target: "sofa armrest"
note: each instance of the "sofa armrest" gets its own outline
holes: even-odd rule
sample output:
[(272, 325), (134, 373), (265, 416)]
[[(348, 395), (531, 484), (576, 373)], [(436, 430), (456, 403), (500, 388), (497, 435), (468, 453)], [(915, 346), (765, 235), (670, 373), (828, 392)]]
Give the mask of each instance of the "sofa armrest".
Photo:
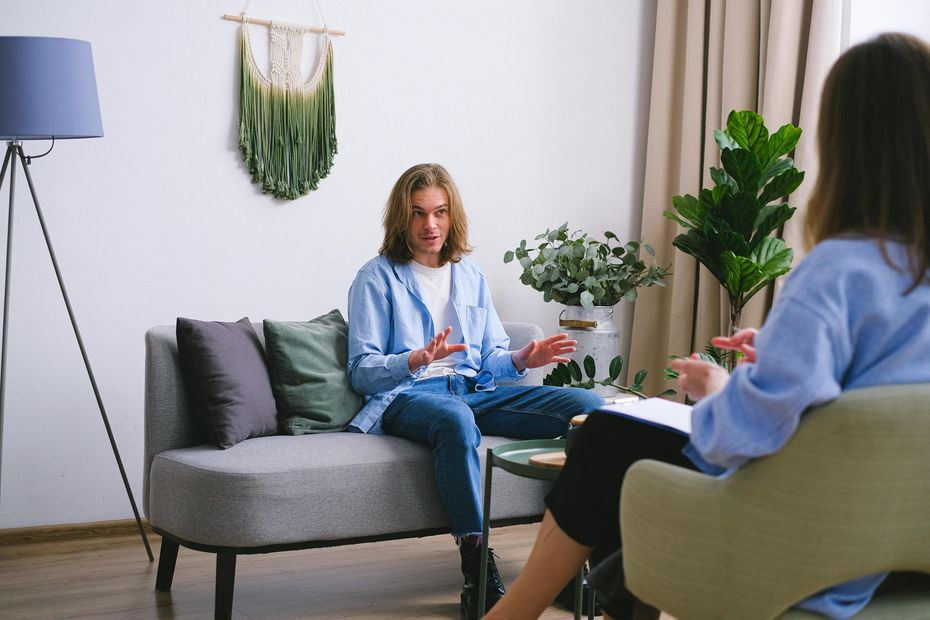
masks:
[[(540, 339), (544, 337), (542, 329), (537, 325), (532, 323), (514, 322), (504, 322), (503, 325), (510, 339), (510, 350), (518, 350), (534, 339)], [(547, 372), (545, 368), (538, 368), (534, 369), (530, 369), (526, 377), (515, 384), (528, 386), (535, 385), (542, 385), (545, 374)], [(509, 382), (500, 382), (506, 384)]]
[(148, 330), (145, 335), (144, 457), (143, 478), (143, 509), (148, 516), (148, 493), (150, 468), (155, 455), (166, 450), (193, 446), (202, 443), (204, 439), (189, 406), (188, 399), (179, 363), (175, 326), (158, 326)]

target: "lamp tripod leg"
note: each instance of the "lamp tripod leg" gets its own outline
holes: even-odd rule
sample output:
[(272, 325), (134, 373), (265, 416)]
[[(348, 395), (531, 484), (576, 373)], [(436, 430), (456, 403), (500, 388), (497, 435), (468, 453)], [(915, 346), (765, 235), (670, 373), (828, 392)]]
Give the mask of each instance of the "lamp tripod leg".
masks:
[(0, 188), (2, 184), (9, 164), (10, 166), (10, 189), (8, 211), (7, 241), (4, 286), (2, 329), (2, 344), (0, 344), (0, 480), (2, 480), (2, 444), (3, 418), (5, 398), (6, 364), (7, 341), (10, 288), (10, 269), (12, 250), (12, 233), (15, 187), (15, 160), (12, 156), (14, 149), (13, 145), (9, 143), (0, 173)]
[[(34, 185), (21, 148), (16, 146), (17, 154), (23, 164), (23, 168), (39, 221), (60, 289), (94, 394), (125, 489), (133, 511), (138, 529), (150, 562), (155, 560), (147, 538), (119, 452), (89, 360), (66, 290), (57, 260), (35, 190)], [(4, 326), (6, 319), (6, 313), (4, 313)]]

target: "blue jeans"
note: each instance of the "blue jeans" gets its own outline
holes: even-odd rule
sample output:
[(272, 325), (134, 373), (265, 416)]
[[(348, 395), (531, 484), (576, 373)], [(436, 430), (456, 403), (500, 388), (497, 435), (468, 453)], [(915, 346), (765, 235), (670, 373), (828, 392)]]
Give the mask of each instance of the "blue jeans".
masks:
[(432, 451), (435, 479), (440, 496), (452, 524), (452, 534), (457, 537), (480, 534), (482, 530), (481, 480), (478, 449), (482, 433), (518, 439), (534, 439), (553, 438), (564, 435), (573, 416), (589, 412), (603, 404), (602, 398), (590, 390), (544, 386), (497, 386), (493, 391), (475, 391), (475, 381), (457, 374), (420, 380), (410, 388), (399, 394), (384, 412), (382, 424), (384, 432), (428, 445)]

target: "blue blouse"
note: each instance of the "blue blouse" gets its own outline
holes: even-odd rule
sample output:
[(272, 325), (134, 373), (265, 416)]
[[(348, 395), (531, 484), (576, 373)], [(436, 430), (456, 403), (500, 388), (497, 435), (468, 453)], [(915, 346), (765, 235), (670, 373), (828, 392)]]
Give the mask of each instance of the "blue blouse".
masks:
[[(757, 362), (737, 366), (723, 391), (699, 401), (693, 409), (691, 442), (684, 452), (706, 473), (725, 474), (754, 459), (779, 451), (795, 432), (805, 409), (834, 400), (842, 391), (878, 385), (930, 382), (930, 286), (923, 284), (906, 294), (912, 283), (905, 245), (885, 241), (889, 265), (876, 239), (852, 236), (823, 241), (791, 272), (768, 317), (756, 337)], [(798, 607), (836, 619), (850, 618), (865, 606), (887, 573), (864, 577), (827, 589), (799, 603)]]

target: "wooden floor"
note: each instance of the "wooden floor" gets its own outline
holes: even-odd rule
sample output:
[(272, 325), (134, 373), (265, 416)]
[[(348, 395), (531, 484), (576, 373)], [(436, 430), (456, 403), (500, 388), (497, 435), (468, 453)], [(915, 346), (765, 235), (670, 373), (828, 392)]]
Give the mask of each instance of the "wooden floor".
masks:
[[(444, 536), (238, 557), (233, 618), (280, 619), (313, 618), (348, 619), (460, 619), (458, 603), (462, 578), (458, 565), (458, 554), (450, 536)], [(156, 563), (149, 563), (139, 537), (121, 537), (62, 543), (36, 543), (0, 548), (0, 617), (6, 619), (112, 618), (117, 619), (208, 619), (213, 617), (215, 556), (181, 548), (171, 593), (154, 592)], [(532, 546), (539, 524), (499, 528), (491, 535), (503, 581), (510, 583), (519, 571)], [(541, 617), (548, 620), (572, 618), (572, 613), (553, 606)], [(157, 557), (159, 537), (150, 538)]]

